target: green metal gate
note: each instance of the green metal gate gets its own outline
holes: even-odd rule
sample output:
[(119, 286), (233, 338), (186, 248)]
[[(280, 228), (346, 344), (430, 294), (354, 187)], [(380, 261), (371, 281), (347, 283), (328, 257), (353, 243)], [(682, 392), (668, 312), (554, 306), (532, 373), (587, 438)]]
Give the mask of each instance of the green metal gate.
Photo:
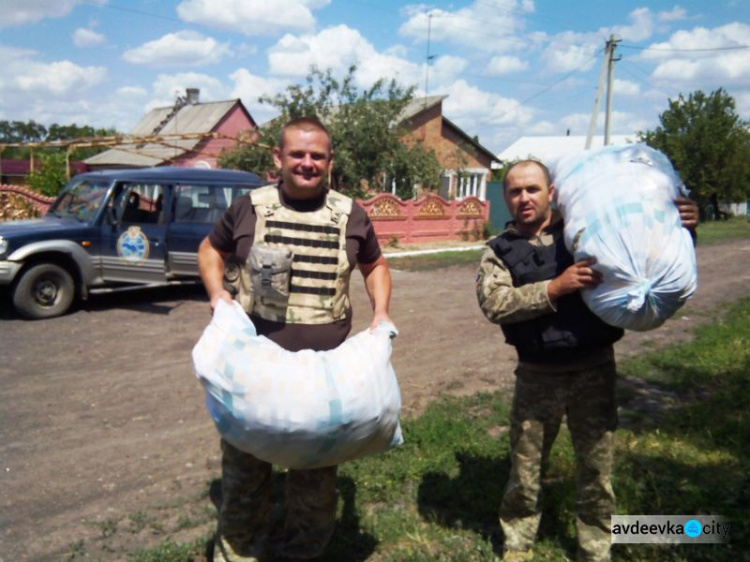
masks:
[(503, 196), (503, 183), (499, 182), (487, 182), (486, 198), (490, 203), (490, 212), (489, 221), (492, 228), (495, 232), (499, 233), (505, 230), (505, 224), (512, 220), (509, 212), (506, 206)]

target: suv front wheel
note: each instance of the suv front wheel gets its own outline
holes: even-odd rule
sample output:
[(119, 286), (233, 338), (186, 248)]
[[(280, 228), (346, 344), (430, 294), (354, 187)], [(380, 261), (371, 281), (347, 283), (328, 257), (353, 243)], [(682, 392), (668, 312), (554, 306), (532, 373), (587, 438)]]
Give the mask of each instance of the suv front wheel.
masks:
[(69, 272), (60, 266), (49, 263), (42, 263), (30, 267), (22, 273), (14, 288), (12, 298), (15, 309), (24, 317), (31, 319), (40, 319), (58, 316), (66, 312), (72, 303), (75, 295), (75, 283)]

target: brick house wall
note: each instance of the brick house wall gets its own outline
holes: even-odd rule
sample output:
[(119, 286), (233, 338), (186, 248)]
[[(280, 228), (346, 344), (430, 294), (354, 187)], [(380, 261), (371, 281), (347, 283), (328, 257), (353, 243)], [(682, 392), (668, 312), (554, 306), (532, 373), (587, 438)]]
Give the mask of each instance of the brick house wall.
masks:
[(199, 167), (218, 168), (218, 159), (222, 151), (234, 149), (237, 144), (233, 139), (239, 137), (242, 132), (255, 129), (256, 125), (249, 115), (238, 103), (233, 109), (228, 112), (214, 128), (212, 132), (217, 132), (231, 138), (204, 139), (197, 145), (196, 150), (185, 154), (167, 163), (169, 165), (184, 167)]
[[(491, 178), (491, 156), (484, 151), (475, 147), (473, 140), (469, 138), (452, 123), (442, 116), (442, 102), (430, 106), (400, 125), (407, 131), (400, 140), (410, 146), (420, 142), (425, 148), (434, 150), (438, 160), (446, 171), (440, 185), (430, 187), (438, 187), (439, 194), (447, 200), (462, 199), (468, 196), (475, 196), (482, 200), (486, 200), (486, 184)], [(459, 177), (459, 172), (465, 177)]]

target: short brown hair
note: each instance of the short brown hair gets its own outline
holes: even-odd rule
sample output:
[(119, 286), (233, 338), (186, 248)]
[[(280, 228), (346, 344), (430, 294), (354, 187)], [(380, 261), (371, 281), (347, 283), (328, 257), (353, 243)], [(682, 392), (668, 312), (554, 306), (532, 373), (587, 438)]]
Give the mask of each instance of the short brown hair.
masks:
[(548, 186), (552, 185), (551, 175), (549, 170), (545, 164), (539, 160), (531, 158), (519, 160), (510, 165), (507, 170), (505, 176), (503, 180), (503, 187), (504, 191), (507, 189), (508, 179), (507, 179), (512, 169), (519, 165), (524, 166), (532, 164), (538, 166), (542, 171), (545, 177)]
[(328, 137), (329, 145), (329, 151), (332, 150), (330, 133), (320, 120), (314, 117), (300, 117), (291, 120), (284, 124), (279, 133), (279, 136), (277, 140), (277, 145), (279, 149), (283, 149), (285, 141), (285, 133), (289, 130), (295, 130), (312, 131), (317, 130), (323, 132)]

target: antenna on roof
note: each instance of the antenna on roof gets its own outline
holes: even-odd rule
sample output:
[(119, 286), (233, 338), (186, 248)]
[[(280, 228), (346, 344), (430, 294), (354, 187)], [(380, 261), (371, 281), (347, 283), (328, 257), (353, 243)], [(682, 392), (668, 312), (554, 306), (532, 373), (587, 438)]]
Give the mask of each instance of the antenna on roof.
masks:
[(430, 44), (431, 34), (431, 20), (434, 14), (430, 13), (428, 16), (427, 44), (426, 64), (425, 71), (425, 85), (424, 102), (426, 106), (426, 102), (428, 94), (428, 87), (429, 69), (430, 61), (436, 57), (430, 54), (430, 50), (431, 42)]

